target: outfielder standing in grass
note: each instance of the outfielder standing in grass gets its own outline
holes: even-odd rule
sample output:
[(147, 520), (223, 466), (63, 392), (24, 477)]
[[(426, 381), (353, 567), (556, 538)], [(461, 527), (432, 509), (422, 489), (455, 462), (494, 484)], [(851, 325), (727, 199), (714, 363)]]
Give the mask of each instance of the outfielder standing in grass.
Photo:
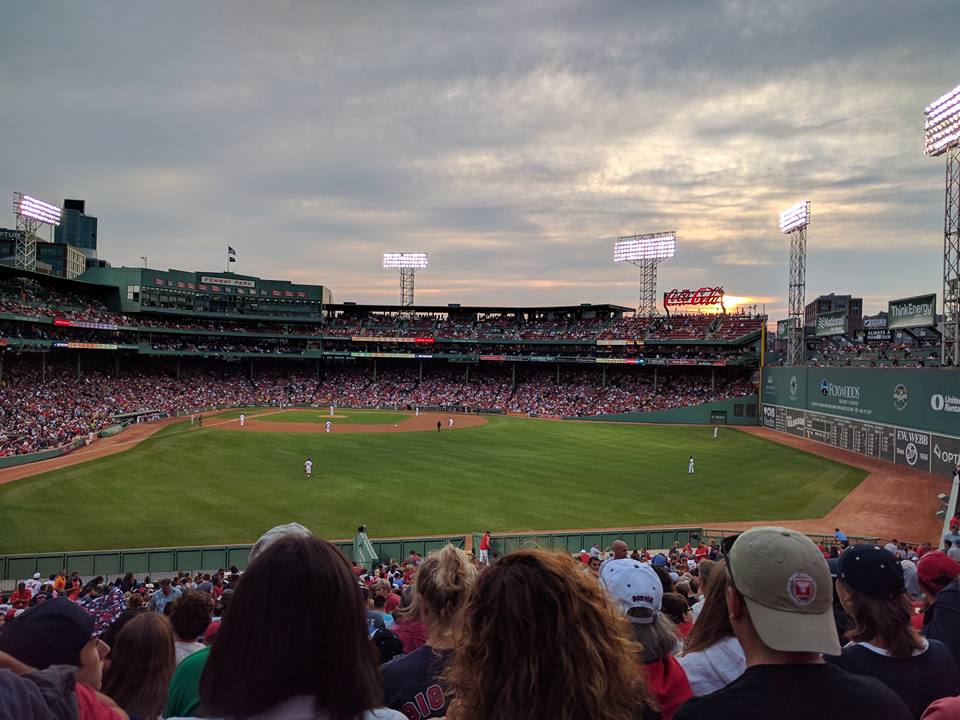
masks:
[(693, 456), (691, 455), (689, 459), (688, 466), (688, 474), (695, 474), (695, 461)]
[(313, 463), (310, 457), (308, 457), (305, 462), (304, 465), (305, 476), (309, 479), (312, 477), (312, 471)]

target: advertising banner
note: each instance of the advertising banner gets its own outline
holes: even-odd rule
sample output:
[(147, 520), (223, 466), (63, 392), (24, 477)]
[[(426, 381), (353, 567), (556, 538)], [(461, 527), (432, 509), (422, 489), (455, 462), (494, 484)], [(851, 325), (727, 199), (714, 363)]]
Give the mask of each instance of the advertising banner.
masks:
[(953, 469), (960, 467), (960, 438), (949, 437), (932, 433), (931, 438), (931, 472), (952, 478)]
[(895, 460), (897, 464), (929, 472), (930, 468), (931, 446), (931, 435), (925, 432), (896, 428)]
[(802, 368), (764, 368), (763, 373), (763, 402), (771, 404), (802, 409), (806, 409), (806, 370)]
[(796, 411), (788, 409), (785, 414), (785, 431), (790, 434), (800, 437), (806, 437), (806, 414), (802, 411)]
[(922, 296), (889, 301), (888, 308), (888, 328), (893, 329), (925, 327), (933, 327), (936, 323), (936, 294), (930, 294)]
[(777, 325), (776, 336), (777, 340), (789, 340), (789, 335), (790, 319), (783, 320), (777, 321)]
[(950, 476), (960, 453), (960, 373), (927, 369), (814, 368), (765, 368), (762, 373), (763, 397), (762, 423), (779, 431), (799, 434), (798, 416), (791, 408), (806, 410), (806, 431), (809, 438), (874, 457), (894, 461), (903, 466)]
[(845, 310), (838, 310), (817, 315), (815, 319), (815, 337), (821, 337), (843, 335), (847, 333), (847, 314)]

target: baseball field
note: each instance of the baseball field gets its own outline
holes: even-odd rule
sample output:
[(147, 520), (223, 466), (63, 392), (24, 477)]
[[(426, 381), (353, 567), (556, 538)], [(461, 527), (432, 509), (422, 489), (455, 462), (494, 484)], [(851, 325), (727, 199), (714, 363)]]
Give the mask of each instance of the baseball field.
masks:
[[(731, 521), (822, 518), (864, 479), (866, 471), (734, 429), (721, 428), (716, 439), (711, 428), (538, 420), (518, 417), (457, 415), (451, 431), (447, 415), (347, 410), (336, 410), (330, 434), (324, 431), (328, 410), (249, 410), (244, 428), (239, 427), (239, 410), (208, 417), (202, 428), (192, 427), (189, 420), (170, 423), (141, 442), (129, 443), (120, 452), (0, 484), (0, 548), (6, 553), (253, 542), (267, 527), (295, 520), (330, 538), (347, 538), (364, 522), (373, 537), (429, 535), (483, 530), (504, 531), (698, 524), (708, 519)], [(305, 479), (303, 467), (307, 456), (314, 461), (313, 478)], [(687, 474), (689, 456), (695, 457), (695, 475)]]

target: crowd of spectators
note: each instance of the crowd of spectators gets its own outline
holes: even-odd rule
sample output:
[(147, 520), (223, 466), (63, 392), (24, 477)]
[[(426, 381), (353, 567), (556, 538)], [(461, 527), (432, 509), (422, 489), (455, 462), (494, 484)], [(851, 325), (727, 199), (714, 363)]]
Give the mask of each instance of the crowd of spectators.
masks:
[(0, 455), (26, 454), (60, 446), (77, 439), (84, 439), (122, 421), (134, 421), (137, 414), (151, 417), (193, 413), (204, 408), (264, 404), (415, 408), (437, 407), (503, 411), (531, 415), (572, 416), (663, 410), (752, 394), (755, 390), (747, 374), (718, 373), (712, 380), (709, 371), (690, 369), (660, 370), (655, 386), (652, 371), (608, 371), (606, 385), (596, 369), (561, 372), (559, 384), (555, 371), (518, 372), (515, 383), (511, 372), (499, 369), (465, 371), (457, 367), (432, 368), (420, 378), (417, 366), (389, 367), (374, 374), (367, 368), (329, 366), (320, 378), (316, 371), (283, 371), (278, 367), (266, 367), (249, 376), (247, 366), (218, 360), (183, 362), (178, 373), (172, 366), (139, 358), (125, 358), (122, 364), (83, 366), (70, 362), (41, 359), (32, 353), (7, 354), (4, 358), (0, 388)]
[(112, 720), (174, 718), (229, 718), (237, 720), (491, 720), (596, 720), (803, 719), (948, 720), (960, 713), (960, 565), (942, 551), (894, 542), (879, 546), (842, 543), (823, 548), (798, 532), (776, 527), (756, 527), (721, 541), (659, 549), (631, 548), (621, 540), (572, 555), (530, 549), (499, 556), (496, 541), (482, 545), (479, 558), (449, 545), (426, 556), (352, 562), (300, 524), (271, 528), (252, 548), (247, 570), (180, 573), (158, 580), (133, 576), (83, 579), (76, 573), (36, 574), (0, 601), (0, 717), (22, 720)]
[(146, 313), (129, 316), (109, 310), (100, 298), (78, 292), (64, 291), (34, 282), (10, 281), (0, 284), (0, 312), (21, 316), (111, 325), (131, 331), (145, 329), (191, 330), (209, 332), (248, 332), (336, 337), (418, 337), (488, 341), (549, 340), (643, 339), (734, 339), (760, 329), (761, 317), (738, 314), (723, 315), (711, 314), (674, 315), (667, 318), (599, 317), (580, 318), (568, 317), (523, 319), (515, 314), (491, 314), (473, 318), (424, 314), (411, 317), (407, 315), (340, 313), (329, 317), (326, 323), (304, 322), (300, 323), (281, 318), (274, 321), (249, 320), (245, 322), (199, 318), (167, 317)]
[(826, 341), (819, 347), (813, 351), (810, 360), (814, 366), (887, 367), (938, 367), (940, 359), (940, 345), (931, 343), (899, 343), (887, 341), (874, 341), (858, 342), (840, 339), (835, 342)]

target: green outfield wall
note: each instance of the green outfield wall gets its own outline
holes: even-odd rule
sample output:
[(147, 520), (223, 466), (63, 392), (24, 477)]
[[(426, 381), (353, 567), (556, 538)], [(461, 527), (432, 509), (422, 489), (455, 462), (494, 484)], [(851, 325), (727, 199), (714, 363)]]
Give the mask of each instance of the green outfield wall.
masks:
[(949, 477), (960, 462), (960, 371), (946, 369), (836, 368), (764, 368), (762, 375), (761, 422), (766, 427), (917, 469)]
[(637, 412), (574, 418), (566, 418), (587, 421), (628, 422), (643, 423), (758, 425), (757, 395), (747, 396), (669, 410), (649, 412)]
[[(180, 572), (212, 571), (233, 566), (244, 569), (247, 565), (252, 544), (218, 546), (150, 548), (65, 552), (0, 556), (0, 581), (13, 581), (27, 579), (38, 571), (44, 578), (61, 570), (76, 571), (85, 577), (121, 575), (130, 572), (140, 575), (162, 576)], [(462, 549), (465, 545), (466, 535), (396, 539), (372, 539), (371, 543), (380, 558), (402, 560), (415, 550), (422, 555), (450, 543)], [(333, 542), (346, 558), (353, 560), (353, 540), (334, 540)]]
[[(252, 544), (216, 546), (149, 548), (28, 554), (0, 556), (0, 581), (11, 582), (28, 578), (38, 571), (44, 578), (61, 570), (76, 571), (86, 578), (101, 575), (107, 578), (131, 572), (141, 577), (148, 575), (158, 577), (180, 572), (212, 571), (233, 566), (244, 569), (247, 565)], [(532, 547), (575, 553), (596, 543), (605, 549), (616, 539), (624, 540), (632, 548), (660, 549), (695, 541), (702, 532), (700, 528), (683, 527), (636, 530), (577, 530), (554, 532), (498, 534), (493, 537), (492, 549), (497, 556)], [(381, 559), (394, 559), (401, 562), (414, 550), (422, 556), (449, 543), (465, 550), (470, 539), (474, 550), (479, 546), (480, 533), (412, 538), (371, 539), (372, 546)], [(353, 560), (353, 540), (332, 540), (347, 559)]]

